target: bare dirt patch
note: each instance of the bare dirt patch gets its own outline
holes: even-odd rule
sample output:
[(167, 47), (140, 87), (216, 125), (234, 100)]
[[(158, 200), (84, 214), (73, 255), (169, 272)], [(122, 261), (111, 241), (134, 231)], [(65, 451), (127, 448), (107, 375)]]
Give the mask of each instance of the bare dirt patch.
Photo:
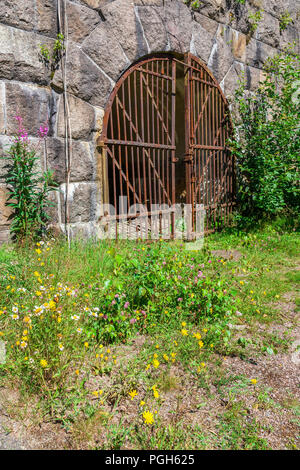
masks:
[(300, 406), (300, 351), (296, 349), (300, 344), (300, 332), (299, 315), (295, 310), (295, 305), (292, 301), (293, 293), (287, 293), (284, 297), (286, 301), (276, 303), (275, 307), (281, 311), (286, 319), (282, 324), (271, 323), (267, 325), (259, 325), (263, 330), (267, 330), (272, 333), (276, 332), (280, 337), (286, 337), (286, 329), (291, 327), (291, 334), (294, 339), (287, 352), (274, 355), (262, 355), (253, 362), (245, 361), (238, 357), (228, 357), (226, 361), (228, 373), (240, 375), (257, 380), (257, 384), (253, 387), (253, 393), (245, 393), (242, 398), (250, 412), (263, 426), (262, 437), (266, 439), (272, 449), (284, 449), (290, 445), (300, 447), (299, 428), (299, 421), (298, 417)]
[(0, 388), (0, 449), (31, 450), (71, 449), (71, 445), (69, 437), (65, 431), (60, 426), (50, 422), (45, 422), (39, 411), (30, 403), (24, 402), (16, 392), (6, 388)]

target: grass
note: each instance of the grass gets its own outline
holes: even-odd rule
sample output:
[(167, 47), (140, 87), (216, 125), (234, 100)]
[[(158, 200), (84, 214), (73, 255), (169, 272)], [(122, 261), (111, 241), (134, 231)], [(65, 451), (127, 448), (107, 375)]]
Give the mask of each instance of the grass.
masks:
[[(84, 242), (73, 242), (70, 251), (63, 241), (45, 240), (33, 247), (18, 248), (11, 245), (0, 246), (0, 340), (5, 341), (7, 353), (6, 363), (0, 366), (0, 386), (9, 394), (12, 382), (20, 403), (27, 401), (25, 414), (34, 427), (46, 422), (69, 434), (66, 442), (39, 445), (78, 448), (107, 449), (253, 449), (297, 448), (297, 425), (299, 402), (293, 369), (289, 368), (291, 347), (297, 336), (297, 313), (299, 309), (299, 234), (277, 231), (272, 226), (258, 231), (217, 233), (207, 238), (203, 250), (195, 252), (187, 250), (180, 243)], [(8, 402), (5, 406), (12, 422), (22, 421), (24, 409)], [(266, 409), (272, 410), (269, 419), (263, 414)], [(284, 423), (284, 429), (279, 427), (276, 422)]]

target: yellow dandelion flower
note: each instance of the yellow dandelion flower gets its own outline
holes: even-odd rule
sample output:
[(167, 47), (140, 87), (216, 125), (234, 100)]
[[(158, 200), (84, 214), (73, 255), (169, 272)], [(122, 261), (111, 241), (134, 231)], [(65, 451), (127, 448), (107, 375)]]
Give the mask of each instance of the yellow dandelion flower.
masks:
[(131, 398), (132, 401), (138, 393), (136, 390), (133, 390), (129, 392), (129, 395)]
[(51, 299), (48, 305), (51, 310), (55, 310), (56, 308), (56, 303), (52, 300)]
[(40, 361), (40, 365), (44, 368), (46, 368), (48, 365), (47, 361), (45, 359), (41, 359)]
[(143, 414), (144, 422), (146, 424), (151, 425), (155, 422), (154, 421), (153, 413), (152, 413), (149, 411), (145, 411)]

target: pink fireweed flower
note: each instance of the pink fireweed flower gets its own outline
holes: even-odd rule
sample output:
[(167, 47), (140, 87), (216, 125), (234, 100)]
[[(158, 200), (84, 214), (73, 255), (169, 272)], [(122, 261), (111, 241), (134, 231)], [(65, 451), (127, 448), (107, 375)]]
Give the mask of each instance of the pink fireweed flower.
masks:
[(39, 137), (42, 139), (46, 138), (48, 134), (49, 130), (48, 124), (46, 122), (45, 124), (40, 126), (38, 133)]
[(28, 134), (27, 132), (22, 125), (23, 121), (22, 117), (18, 115), (16, 115), (15, 118), (18, 122), (18, 126), (17, 135), (14, 140), (17, 142), (21, 141), (26, 142), (28, 141)]

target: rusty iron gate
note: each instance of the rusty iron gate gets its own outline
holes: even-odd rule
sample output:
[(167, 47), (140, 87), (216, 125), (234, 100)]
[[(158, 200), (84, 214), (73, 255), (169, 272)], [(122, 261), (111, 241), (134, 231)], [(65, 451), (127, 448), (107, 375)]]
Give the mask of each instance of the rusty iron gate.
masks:
[[(175, 228), (174, 204), (184, 202), (192, 206), (191, 232), (187, 238), (195, 237), (197, 211), (203, 205), (206, 212), (204, 231), (209, 232), (229, 223), (234, 203), (234, 164), (233, 159), (226, 145), (226, 140), (231, 130), (227, 101), (215, 79), (204, 64), (190, 53), (180, 59), (171, 55), (160, 55), (148, 58), (135, 64), (123, 74), (112, 93), (105, 111), (102, 134), (97, 144), (102, 147), (103, 201), (112, 205), (116, 211), (108, 216), (115, 221), (115, 232), (118, 237), (118, 223), (125, 220), (132, 221), (144, 214), (145, 218), (157, 216), (158, 223), (157, 236), (162, 232), (161, 216), (167, 213), (170, 217), (170, 235), (174, 238)], [(177, 166), (180, 160), (184, 162), (185, 170), (181, 177), (185, 179), (185, 201), (179, 200), (176, 192)], [(183, 70), (184, 77), (183, 86), (183, 109), (176, 109), (178, 67)], [(178, 136), (175, 131), (180, 125), (184, 131), (185, 151), (178, 155)], [(123, 203), (121, 196), (126, 196), (128, 204)], [(128, 207), (134, 207), (132, 211), (128, 214)]]

